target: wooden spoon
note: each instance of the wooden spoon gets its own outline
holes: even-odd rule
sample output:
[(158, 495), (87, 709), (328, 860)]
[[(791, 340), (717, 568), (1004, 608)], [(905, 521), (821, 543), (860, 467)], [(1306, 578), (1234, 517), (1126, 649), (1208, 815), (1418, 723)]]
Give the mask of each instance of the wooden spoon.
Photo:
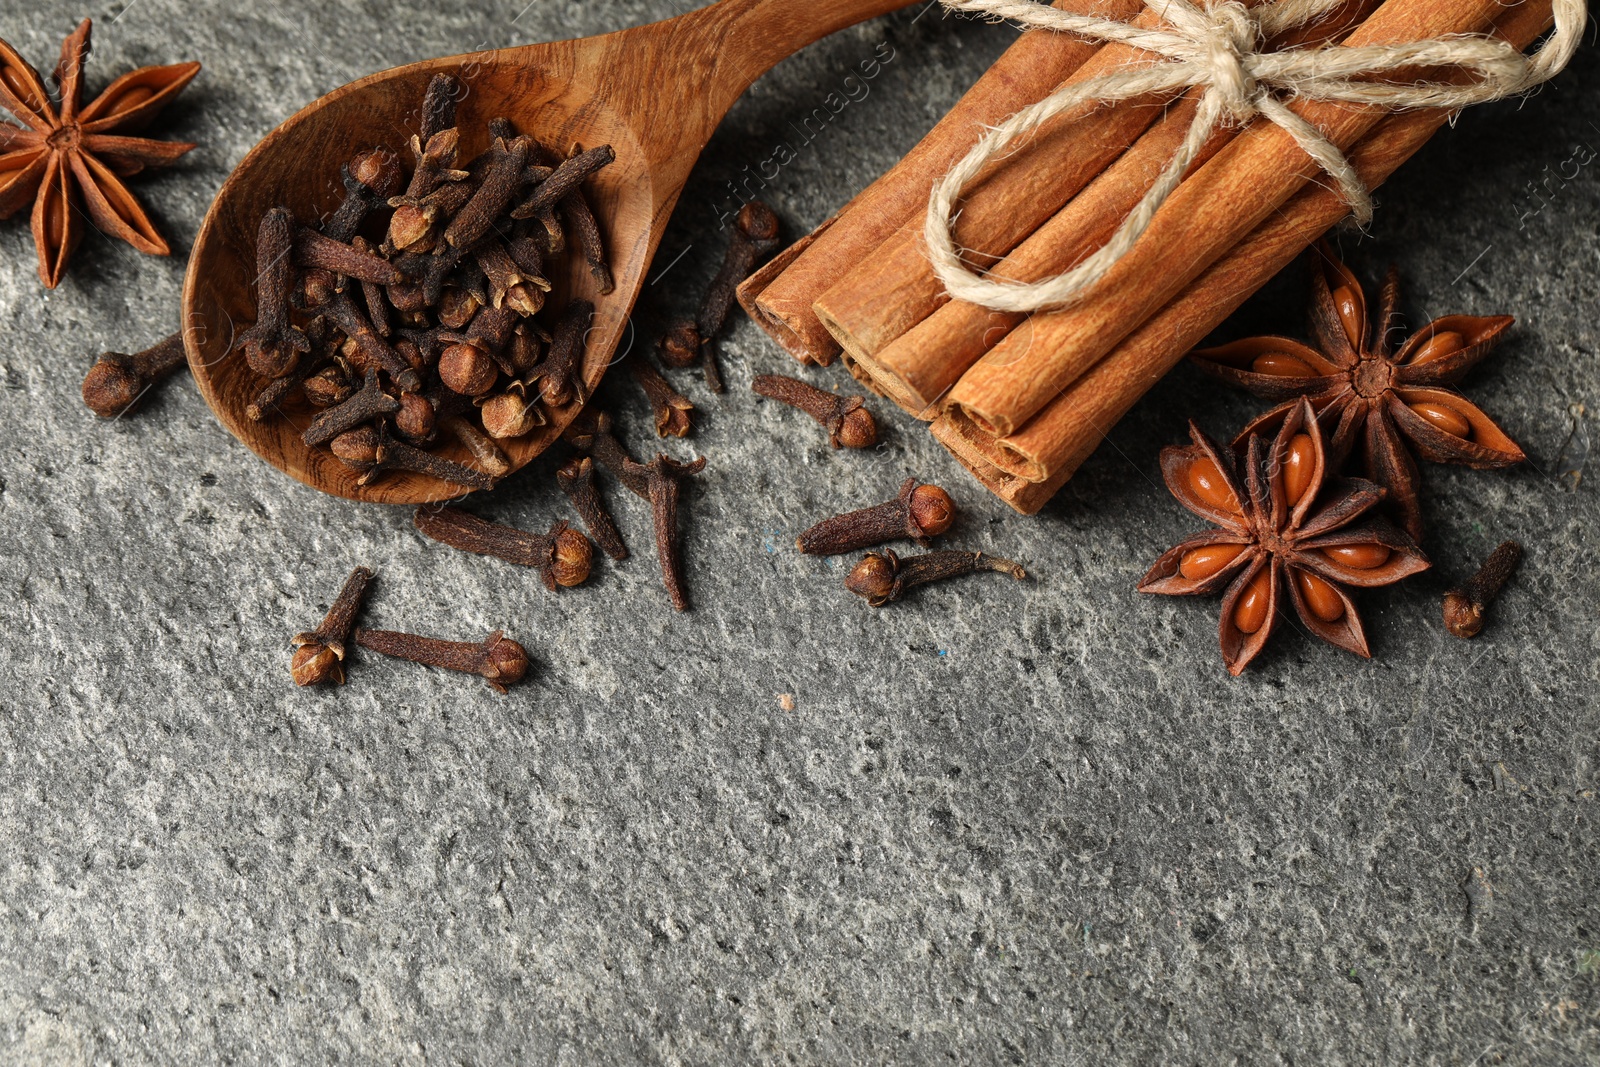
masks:
[[(260, 218), (272, 206), (287, 205), (301, 221), (319, 218), (340, 200), (339, 166), (358, 151), (380, 145), (402, 150), (417, 126), (419, 104), (429, 80), (440, 71), (458, 77), (468, 89), (457, 110), (463, 160), (487, 147), (487, 120), (503, 116), (552, 147), (613, 145), (617, 159), (586, 186), (605, 237), (616, 289), (602, 297), (581, 263), (566, 262), (551, 303), (576, 295), (593, 300), (597, 308), (587, 345), (584, 377), (591, 392), (609, 365), (643, 339), (634, 335), (628, 319), (668, 219), (698, 154), (736, 97), (778, 61), (831, 32), (906, 5), (912, 0), (725, 0), (665, 21), (591, 38), (496, 50), (411, 64), (369, 76), (331, 92), (287, 120), (250, 152), (222, 187), (196, 238), (185, 282), (182, 319), (188, 360), (202, 394), (226, 427), (265, 460), (315, 489), (364, 502), (417, 503), (460, 496), (463, 488), (422, 475), (394, 472), (370, 486), (357, 485), (358, 474), (325, 451), (306, 447), (299, 436), (315, 412), (302, 404), (253, 423), (244, 412), (264, 383), (233, 349), (236, 334), (254, 319), (255, 237)], [(555, 440), (580, 409), (576, 404), (550, 412), (550, 423), (524, 438), (500, 442), (515, 468), (520, 468)], [(448, 458), (471, 462), (459, 445), (439, 449)]]

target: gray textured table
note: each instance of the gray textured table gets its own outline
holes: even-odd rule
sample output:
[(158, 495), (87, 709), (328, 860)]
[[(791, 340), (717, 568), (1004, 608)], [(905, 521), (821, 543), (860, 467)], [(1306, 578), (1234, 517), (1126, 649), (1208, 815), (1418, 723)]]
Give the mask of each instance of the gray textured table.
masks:
[[(93, 85), (134, 65), (200, 58), (207, 69), (157, 130), (202, 146), (173, 171), (137, 182), (180, 254), (158, 261), (91, 234), (58, 291), (40, 290), (25, 221), (0, 227), (0, 628), (0, 1063), (1251, 1062), (1580, 1063), (1600, 1057), (1600, 880), (1596, 867), (1596, 494), (1585, 470), (1600, 392), (1594, 312), (1600, 209), (1595, 163), (1532, 192), (1581, 146), (1600, 146), (1600, 71), (1592, 51), (1533, 101), (1467, 113), (1387, 186), (1371, 237), (1344, 244), (1364, 276), (1400, 264), (1412, 324), (1446, 312), (1517, 314), (1516, 334), (1466, 386), (1526, 447), (1532, 462), (1509, 473), (1428, 468), (1425, 504), (1437, 572), (1361, 597), (1377, 658), (1365, 663), (1288, 628), (1242, 680), (1227, 678), (1215, 647), (1216, 602), (1138, 596), (1132, 586), (1158, 552), (1198, 527), (1159, 486), (1155, 457), (1192, 415), (1221, 436), (1259, 408), (1182, 368), (1153, 392), (1041, 516), (1024, 520), (984, 494), (917, 427), (897, 418), (874, 454), (836, 455), (799, 414), (753, 401), (750, 376), (793, 367), (748, 321), (725, 344), (730, 393), (703, 401), (703, 430), (673, 450), (710, 456), (707, 476), (687, 497), (692, 614), (667, 610), (639, 502), (611, 494), (637, 558), (555, 597), (518, 569), (423, 542), (404, 511), (331, 500), (277, 474), (219, 428), (189, 382), (174, 380), (140, 415), (103, 425), (80, 408), (77, 382), (97, 352), (149, 343), (175, 325), (185, 252), (215, 190), (252, 143), (310, 99), (361, 74), (425, 57), (624, 27), (674, 13), (662, 2), (101, 4), (0, 0), (0, 34), (48, 70), (60, 39), (86, 11), (98, 19)], [(691, 305), (721, 254), (714, 214), (727, 186), (884, 41), (896, 58), (767, 190), (792, 235), (813, 225), (905, 151), (1004, 46), (1011, 32), (910, 10), (828, 39), (759, 82), (712, 141), (669, 231), (638, 318), (642, 331)], [(909, 471), (951, 486), (966, 512), (951, 541), (1027, 561), (1031, 581), (975, 578), (876, 613), (842, 593), (843, 564), (796, 557), (794, 532), (843, 504), (887, 495)], [(468, 638), (502, 624), (537, 657), (535, 678), (503, 699), (472, 680), (362, 656), (342, 690), (296, 691), (287, 678), (287, 636), (316, 622), (351, 564), (378, 569), (371, 623)], [(1437, 625), (1440, 591), (1504, 536), (1525, 540), (1530, 555), (1484, 638), (1462, 644)], [(544, 462), (508, 483), (484, 510), (533, 528), (566, 511)], [(1226, 331), (1299, 330), (1299, 275), (1269, 288)], [(620, 382), (610, 392), (636, 448), (648, 433), (642, 401)]]

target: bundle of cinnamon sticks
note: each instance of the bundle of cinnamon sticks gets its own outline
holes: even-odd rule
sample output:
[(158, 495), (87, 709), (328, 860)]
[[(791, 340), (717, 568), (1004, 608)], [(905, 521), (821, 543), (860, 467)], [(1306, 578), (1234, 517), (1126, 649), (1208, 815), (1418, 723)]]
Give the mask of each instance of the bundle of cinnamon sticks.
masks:
[[(1126, 411), (1212, 329), (1349, 211), (1338, 192), (1319, 183), (1317, 166), (1278, 125), (1262, 122), (1216, 131), (1139, 241), (1081, 301), (1063, 310), (1008, 314), (948, 297), (926, 257), (922, 233), (929, 189), (992, 125), (1065, 83), (1098, 77), (1156, 59), (1127, 44), (1090, 45), (1069, 35), (1027, 31), (906, 158), (742, 286), (738, 296), (753, 318), (801, 362), (829, 365), (839, 356), (855, 376), (917, 418), (985, 485), (1022, 513), (1034, 513), (1064, 484)], [(953, 232), (969, 266), (1024, 283), (1066, 271), (1103, 244), (1145, 193), (1189, 129), (1198, 94), (1193, 90), (1059, 115), (1043, 124), (1024, 149), (996, 161), (969, 187)], [(1491, 32), (1521, 49), (1551, 24), (1551, 0), (1347, 0), (1327, 18), (1270, 44), (1279, 47), (1388, 44), (1447, 34)], [(1290, 106), (1344, 152), (1369, 188), (1378, 185), (1424, 144), (1449, 115), (1439, 110), (1392, 113), (1377, 107), (1299, 100)], [(1160, 18), (1137, 0), (1056, 0), (1055, 6), (1155, 27)]]

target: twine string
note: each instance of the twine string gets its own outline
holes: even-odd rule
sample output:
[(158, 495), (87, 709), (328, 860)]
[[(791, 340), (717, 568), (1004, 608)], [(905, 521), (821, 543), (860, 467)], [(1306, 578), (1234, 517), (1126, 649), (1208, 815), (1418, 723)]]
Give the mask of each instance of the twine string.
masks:
[[(1397, 44), (1347, 47), (1338, 44), (1261, 52), (1267, 40), (1320, 19), (1345, 0), (1267, 0), (1252, 7), (1231, 0), (1149, 0), (1164, 22), (1158, 29), (1063, 11), (1032, 0), (941, 0), (947, 8), (1139, 49), (1160, 59), (1063, 86), (994, 127), (933, 187), (924, 224), (925, 243), (932, 267), (953, 298), (1003, 311), (1023, 313), (1073, 304), (1092, 288), (1136, 242), (1220, 125), (1240, 126), (1259, 116), (1281, 127), (1337, 186), (1359, 224), (1369, 223), (1373, 209), (1369, 190), (1340, 149), (1286, 104), (1285, 99), (1307, 99), (1399, 109), (1465, 107), (1530, 91), (1563, 69), (1579, 43), (1586, 17), (1585, 0), (1554, 0), (1555, 31), (1537, 52), (1526, 56), (1504, 41), (1486, 35), (1460, 34)], [(963, 193), (987, 166), (1058, 114), (1150, 95), (1189, 89), (1201, 90), (1195, 114), (1184, 139), (1153, 184), (1105, 244), (1066, 272), (1029, 283), (970, 270), (955, 244), (952, 228)], [(1418, 68), (1449, 68), (1467, 76), (1465, 81), (1381, 80), (1382, 75)]]

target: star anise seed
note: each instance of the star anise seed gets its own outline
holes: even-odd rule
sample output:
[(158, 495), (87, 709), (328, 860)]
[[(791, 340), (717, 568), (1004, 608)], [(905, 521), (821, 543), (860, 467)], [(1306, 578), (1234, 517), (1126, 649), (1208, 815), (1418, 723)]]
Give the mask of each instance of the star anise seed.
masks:
[(1254, 433), (1248, 440), (1242, 481), (1233, 459), (1191, 423), (1192, 446), (1164, 448), (1160, 460), (1166, 484), (1182, 505), (1218, 526), (1190, 538), (1164, 553), (1139, 583), (1139, 591), (1175, 595), (1202, 595), (1225, 589), (1218, 628), (1224, 661), (1230, 673), (1237, 676), (1267, 643), (1287, 597), (1305, 628), (1330, 643), (1364, 657), (1371, 656), (1357, 609), (1345, 587), (1383, 587), (1430, 566), (1412, 539), (1383, 518), (1367, 515), (1386, 493), (1382, 488), (1362, 479), (1329, 482), (1332, 465), (1317, 418), (1308, 399), (1292, 404), (1273, 438)]
[(1509, 316), (1480, 317), (1457, 315), (1436, 319), (1391, 351), (1390, 338), (1399, 293), (1398, 274), (1392, 267), (1383, 288), (1376, 323), (1369, 322), (1365, 295), (1356, 277), (1324, 243), (1315, 251), (1311, 319), (1316, 347), (1285, 337), (1255, 337), (1191, 354), (1197, 365), (1220, 379), (1282, 404), (1247, 424), (1233, 443), (1240, 450), (1252, 434), (1273, 434), (1304, 397), (1310, 400), (1330, 440), (1333, 467), (1338, 468), (1360, 444), (1366, 477), (1388, 490), (1388, 503), (1411, 538), (1421, 540), (1423, 530), (1418, 499), (1419, 472), (1412, 451), (1429, 460), (1485, 469), (1508, 467), (1526, 458), (1518, 445), (1478, 407), (1450, 387), (1485, 356), (1515, 320)]
[(122, 179), (150, 168), (170, 165), (196, 145), (129, 136), (147, 126), (157, 113), (175, 98), (200, 70), (200, 63), (140, 68), (115, 80), (87, 106), (81, 106), (83, 69), (90, 52), (91, 20), (85, 19), (64, 42), (54, 78), (60, 89), (59, 105), (53, 104), (39, 73), (6, 42), (0, 39), (0, 107), (10, 112), (22, 125), (0, 121), (0, 220), (32, 204), (32, 230), (39, 258), (39, 274), (46, 288), (56, 287), (82, 234), (81, 218), (84, 211), (96, 227), (150, 255), (169, 255), (171, 250)]

